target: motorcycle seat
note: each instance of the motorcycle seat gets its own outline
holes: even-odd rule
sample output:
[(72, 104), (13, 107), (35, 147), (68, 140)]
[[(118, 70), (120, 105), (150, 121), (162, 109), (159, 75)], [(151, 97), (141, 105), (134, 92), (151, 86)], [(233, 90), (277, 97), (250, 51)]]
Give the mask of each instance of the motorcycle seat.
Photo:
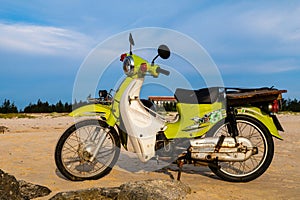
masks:
[(196, 90), (191, 90), (179, 88), (176, 89), (174, 96), (179, 103), (194, 104), (211, 104), (217, 101), (221, 95), (220, 94), (220, 87), (212, 87), (208, 88), (204, 88)]

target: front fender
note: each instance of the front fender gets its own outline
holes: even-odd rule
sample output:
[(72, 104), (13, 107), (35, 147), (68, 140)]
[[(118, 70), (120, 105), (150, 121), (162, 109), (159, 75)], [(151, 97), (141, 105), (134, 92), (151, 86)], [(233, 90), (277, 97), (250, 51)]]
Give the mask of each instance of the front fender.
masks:
[(110, 117), (111, 113), (111, 107), (106, 105), (98, 104), (90, 104), (78, 108), (72, 111), (69, 115), (73, 117), (93, 116), (101, 116), (106, 118), (107, 119)]
[(280, 136), (276, 126), (272, 118), (272, 117), (267, 114), (263, 113), (259, 108), (255, 107), (239, 107), (241, 108), (237, 108), (237, 114), (250, 116), (257, 119), (258, 120), (263, 123), (273, 136), (277, 138), (282, 140), (283, 139), (282, 136)]

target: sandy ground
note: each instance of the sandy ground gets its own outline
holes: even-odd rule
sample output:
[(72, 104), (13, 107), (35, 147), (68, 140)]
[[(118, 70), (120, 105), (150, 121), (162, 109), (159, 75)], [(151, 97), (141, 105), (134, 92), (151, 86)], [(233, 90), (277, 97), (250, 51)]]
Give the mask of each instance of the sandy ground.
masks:
[[(121, 156), (120, 160), (110, 174), (101, 179), (93, 181), (75, 182), (69, 181), (63, 178), (56, 168), (54, 158), (54, 151), (57, 140), (67, 127), (73, 123), (72, 117), (49, 115), (38, 115), (33, 119), (24, 118), (20, 119), (0, 119), (0, 126), (5, 126), (9, 128), (9, 132), (0, 133), (0, 168), (6, 172), (12, 174), (18, 179), (49, 187), (53, 191), (50, 195), (41, 199), (47, 199), (59, 192), (95, 187), (109, 187), (118, 186), (127, 181), (132, 181), (150, 179), (169, 179), (173, 177), (177, 177), (177, 171), (157, 172), (145, 172), (142, 167), (147, 167), (151, 168), (156, 162), (151, 162), (145, 165), (140, 165), (137, 160), (128, 162), (127, 156)], [(279, 115), (279, 119), (286, 131), (282, 134), (284, 140), (282, 141), (275, 139), (275, 155), (272, 163), (267, 172), (257, 179), (251, 182), (245, 183), (233, 183), (222, 181), (217, 177), (206, 167), (185, 166), (181, 180), (192, 188), (192, 194), (188, 195), (186, 199), (292, 199), (300, 199), (300, 170), (299, 166), (300, 156), (300, 115)], [(130, 170), (133, 165), (135, 170)]]

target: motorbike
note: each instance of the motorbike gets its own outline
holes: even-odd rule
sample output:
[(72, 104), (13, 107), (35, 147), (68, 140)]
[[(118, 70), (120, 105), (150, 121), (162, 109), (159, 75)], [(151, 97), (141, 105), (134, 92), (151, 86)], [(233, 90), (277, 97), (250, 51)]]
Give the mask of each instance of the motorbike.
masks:
[(273, 138), (282, 139), (278, 131), (284, 131), (276, 115), (280, 108), (281, 94), (288, 91), (271, 88), (235, 88), (215, 87), (203, 88), (198, 90), (177, 88), (174, 95), (177, 102), (176, 106), (177, 112), (174, 118), (169, 118), (157, 112), (154, 102), (140, 98), (140, 91), (147, 75), (158, 79), (160, 75), (168, 76), (171, 72), (154, 63), (157, 58), (168, 59), (171, 53), (167, 45), (159, 45), (157, 56), (150, 62), (132, 53), (134, 42), (131, 33), (129, 37), (130, 47), (129, 53), (122, 54), (120, 58), (126, 77), (113, 95), (104, 90), (99, 91), (99, 98), (91, 99), (92, 103), (81, 107), (69, 114), (74, 117), (87, 116), (94, 114), (98, 118), (86, 118), (71, 125), (61, 136), (57, 143), (55, 150), (55, 160), (58, 170), (69, 180), (78, 181), (101, 178), (109, 173), (118, 160), (122, 146), (128, 151), (128, 144), (132, 145), (133, 151), (141, 162), (147, 162), (151, 159), (168, 160), (178, 165), (178, 180), (180, 180), (183, 164), (191, 164), (197, 166), (208, 166), (214, 174), (224, 180), (234, 182), (246, 182), (256, 179), (264, 173), (271, 163), (274, 153), (274, 145)]

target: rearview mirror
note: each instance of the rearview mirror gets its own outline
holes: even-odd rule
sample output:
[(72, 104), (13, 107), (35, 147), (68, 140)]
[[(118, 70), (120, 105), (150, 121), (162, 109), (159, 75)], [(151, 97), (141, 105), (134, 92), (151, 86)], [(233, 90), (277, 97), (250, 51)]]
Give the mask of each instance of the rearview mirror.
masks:
[(158, 49), (158, 54), (161, 58), (166, 59), (168, 59), (170, 56), (170, 48), (169, 50), (168, 46), (164, 45), (160, 45)]

